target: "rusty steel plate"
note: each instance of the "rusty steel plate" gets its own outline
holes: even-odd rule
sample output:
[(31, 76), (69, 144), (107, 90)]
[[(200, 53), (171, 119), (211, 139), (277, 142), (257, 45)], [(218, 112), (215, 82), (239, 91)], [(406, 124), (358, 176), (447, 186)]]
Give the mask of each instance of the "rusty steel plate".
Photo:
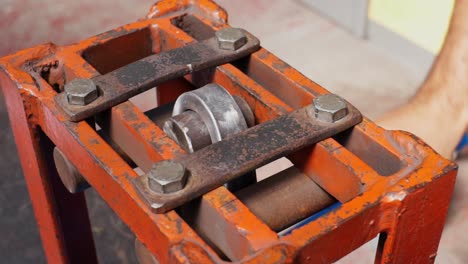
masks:
[(175, 208), (253, 170), (276, 159), (287, 155), (325, 139), (345, 130), (359, 123), (362, 119), (360, 112), (347, 101), (349, 113), (346, 117), (334, 123), (320, 121), (314, 117), (312, 106), (303, 108), (279, 117), (273, 120), (261, 124), (239, 133), (234, 136), (211, 145), (191, 154), (186, 154), (174, 160), (184, 165), (189, 175), (185, 188), (174, 193), (164, 194), (155, 193), (148, 187), (148, 178), (145, 174), (134, 180), (134, 184), (140, 195), (155, 213), (163, 213)]
[(152, 55), (129, 64), (106, 74), (97, 76), (92, 79), (99, 89), (99, 97), (94, 101), (86, 105), (73, 105), (68, 103), (65, 92), (61, 92), (55, 96), (55, 100), (69, 117), (70, 121), (80, 121), (85, 119), (118, 104), (123, 102), (131, 97), (167, 81), (178, 78), (191, 73), (220, 65), (242, 58), (259, 49), (260, 43), (256, 37), (244, 30), (242, 30), (247, 38), (247, 43), (235, 51), (220, 49), (216, 36), (200, 42), (193, 42), (183, 47)]

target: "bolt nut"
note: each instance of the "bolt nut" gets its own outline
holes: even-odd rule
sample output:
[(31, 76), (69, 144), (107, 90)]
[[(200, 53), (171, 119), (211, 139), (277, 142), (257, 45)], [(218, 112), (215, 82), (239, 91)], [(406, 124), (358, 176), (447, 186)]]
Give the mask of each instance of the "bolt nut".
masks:
[(149, 188), (153, 191), (158, 193), (165, 194), (175, 192), (183, 189), (187, 180), (187, 175), (185, 167), (180, 163), (168, 160), (154, 164), (151, 169), (148, 173), (148, 180)]
[(75, 79), (70, 82), (66, 84), (64, 88), (67, 98), (69, 104), (76, 105), (86, 105), (94, 101), (99, 96), (97, 87), (93, 81), (89, 79)]
[(230, 50), (234, 51), (245, 45), (247, 42), (247, 38), (243, 31), (241, 29), (235, 28), (225, 28), (220, 30), (215, 33), (217, 38), (218, 42), (220, 48), (226, 50)]
[(314, 115), (318, 120), (332, 123), (337, 121), (345, 117), (348, 113), (347, 102), (346, 104), (345, 100), (338, 96), (333, 94), (326, 94), (316, 97), (313, 101)]

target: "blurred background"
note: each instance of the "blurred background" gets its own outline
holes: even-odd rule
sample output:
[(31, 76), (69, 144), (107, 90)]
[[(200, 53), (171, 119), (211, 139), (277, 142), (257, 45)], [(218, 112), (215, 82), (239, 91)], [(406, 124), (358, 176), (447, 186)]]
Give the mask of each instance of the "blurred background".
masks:
[[(219, 4), (228, 10), (231, 25), (247, 29), (260, 39), (263, 46), (319, 84), (349, 100), (370, 118), (374, 118), (391, 108), (403, 102), (412, 95), (425, 76), (443, 40), (454, 1), (428, 0), (357, 0), (351, 1), (329, 0), (240, 0), (236, 1), (218, 0)], [(149, 0), (92, 0), (70, 1), (35, 0), (0, 0), (0, 57), (45, 42), (51, 42), (62, 45), (70, 44), (144, 17), (153, 2)], [(2, 263), (44, 263), (45, 259), (26, 187), (23, 178), (3, 99), (0, 93), (0, 235), (0, 258)], [(99, 259), (103, 263), (136, 263), (133, 248), (134, 236), (91, 188), (86, 192)], [(462, 164), (461, 174), (465, 170), (467, 164)]]

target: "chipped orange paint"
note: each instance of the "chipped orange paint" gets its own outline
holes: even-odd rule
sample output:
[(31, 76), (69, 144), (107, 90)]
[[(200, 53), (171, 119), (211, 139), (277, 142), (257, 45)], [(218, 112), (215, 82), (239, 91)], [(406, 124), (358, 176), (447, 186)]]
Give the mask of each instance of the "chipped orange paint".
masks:
[(204, 195), (200, 207), (200, 212), (205, 213), (206, 217), (214, 217), (211, 219), (204, 219), (205, 221), (217, 223), (215, 226), (210, 225), (200, 226), (206, 232), (212, 232), (213, 242), (217, 242), (218, 245), (224, 245), (224, 253), (232, 260), (240, 260), (259, 250), (270, 245), (277, 243), (277, 234), (273, 231), (250, 212), (248, 208), (244, 205), (231, 193), (223, 186)]
[[(90, 78), (101, 73), (82, 56), (88, 49), (141, 30), (148, 30), (152, 45), (151, 52), (156, 53), (180, 47), (196, 40), (172, 23), (170, 19), (189, 13), (214, 30), (227, 26), (227, 12), (210, 0), (162, 0), (153, 6), (146, 18), (69, 46), (44, 44), (0, 59), (0, 81), (4, 92), (28, 187), (33, 203), (48, 261), (54, 263), (69, 262), (70, 250), (64, 242), (63, 224), (58, 218), (53, 196), (48, 188), (44, 160), (47, 153), (42, 153), (37, 139), (40, 129), (63, 152), (101, 196), (155, 256), (163, 263), (226, 263), (214, 252), (221, 251), (233, 261), (241, 263), (300, 263), (333, 262), (357, 248), (380, 233), (386, 233), (386, 239), (378, 249), (376, 263), (433, 262), (442, 230), (456, 175), (456, 165), (440, 156), (418, 139), (404, 132), (384, 130), (366, 119), (346, 135), (328, 139), (289, 157), (295, 165), (342, 203), (336, 208), (283, 236), (275, 233), (224, 187), (213, 190), (185, 208), (163, 214), (153, 214), (134, 189), (132, 181), (138, 175), (87, 122), (71, 123), (54, 102), (57, 87), (75, 78)], [(262, 48), (249, 57), (249, 68), (227, 63), (214, 69), (212, 81), (225, 87), (230, 93), (243, 97), (254, 111), (257, 123), (262, 123), (298, 108), (310, 104), (314, 97), (328, 92), (266, 50)], [(133, 104), (127, 101), (98, 116), (103, 127), (136, 164), (147, 171), (154, 162), (184, 154), (183, 150)], [(192, 76), (188, 74), (184, 79), (163, 84), (158, 91), (159, 103), (168, 103), (192, 86)], [(42, 78), (40, 71), (57, 62), (46, 79)], [(217, 248), (211, 248), (204, 238), (216, 243)], [(212, 230), (215, 224), (222, 228)]]

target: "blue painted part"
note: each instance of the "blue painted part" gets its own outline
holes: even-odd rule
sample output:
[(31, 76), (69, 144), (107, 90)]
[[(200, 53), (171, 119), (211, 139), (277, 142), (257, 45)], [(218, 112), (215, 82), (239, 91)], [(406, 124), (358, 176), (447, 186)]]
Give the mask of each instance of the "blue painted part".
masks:
[(460, 151), (461, 150), (465, 147), (468, 146), (468, 133), (465, 133), (463, 137), (458, 145), (456, 149), (456, 151)]
[(299, 222), (291, 226), (284, 230), (279, 233), (279, 236), (284, 236), (290, 234), (292, 231), (305, 225), (334, 210), (338, 208), (342, 205), (340, 202), (338, 202), (326, 208)]

